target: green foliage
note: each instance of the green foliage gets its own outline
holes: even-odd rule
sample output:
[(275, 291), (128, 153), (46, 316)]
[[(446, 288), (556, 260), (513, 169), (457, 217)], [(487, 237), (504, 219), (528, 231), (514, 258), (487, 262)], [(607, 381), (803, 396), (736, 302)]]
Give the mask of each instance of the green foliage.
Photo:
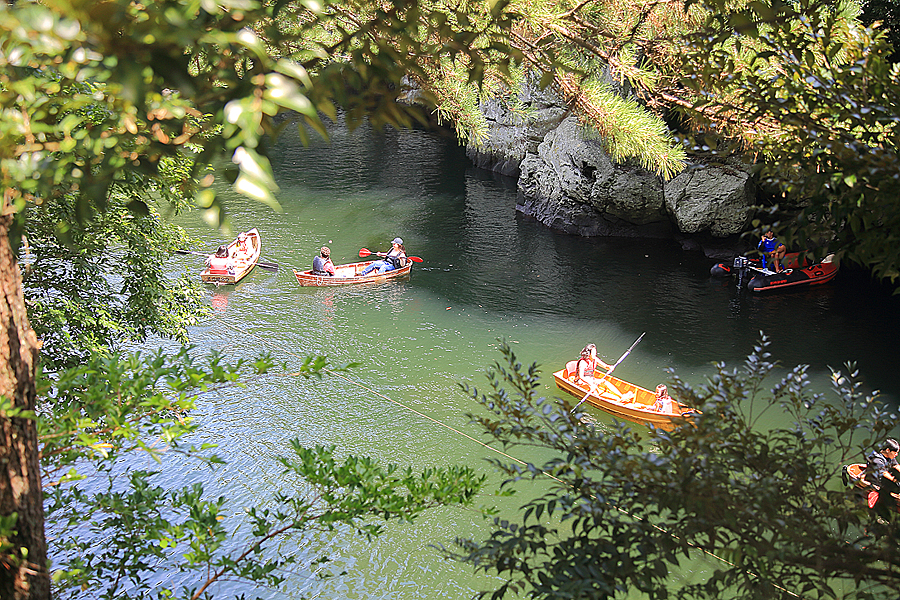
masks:
[(26, 243), (20, 250), (24, 291), (31, 324), (42, 341), (42, 361), (45, 369), (54, 370), (82, 362), (92, 353), (105, 353), (127, 342), (140, 342), (151, 334), (187, 341), (186, 328), (202, 314), (200, 285), (184, 274), (177, 278), (169, 270), (168, 261), (174, 250), (189, 245), (184, 232), (166, 221), (154, 210), (145, 215), (132, 212), (129, 199), (116, 192), (109, 199), (105, 210), (86, 217), (76, 215), (76, 201), (69, 195), (24, 211)]
[[(735, 70), (729, 49), (736, 25), (734, 12), (724, 3), (712, 0), (705, 3), (711, 15), (703, 36), (696, 37), (683, 56), (684, 84), (702, 94), (703, 114), (693, 113), (695, 118), (725, 125), (725, 130), (746, 140), (748, 154), (762, 157), (761, 170), (763, 181), (788, 208), (799, 206), (800, 214), (789, 223), (781, 223), (780, 237), (788, 244), (802, 250), (810, 244), (824, 246), (839, 259), (848, 259), (869, 268), (875, 276), (895, 281), (900, 277), (900, 204), (895, 193), (900, 170), (898, 147), (897, 108), (900, 101), (900, 70), (889, 61), (890, 50), (885, 37), (855, 25), (846, 15), (856, 13), (852, 5), (834, 8), (805, 0), (775, 7), (753, 3), (742, 13), (745, 20), (761, 25), (741, 32), (753, 43), (754, 57), (749, 68)], [(728, 123), (724, 116), (739, 113), (744, 116), (740, 124)]]
[[(207, 212), (210, 223), (220, 224), (227, 215), (212, 186), (215, 178), (225, 179), (240, 193), (277, 207), (273, 194), (276, 188), (263, 139), (276, 135), (282, 125), (273, 118), (281, 111), (297, 111), (311, 129), (324, 133), (318, 113), (335, 116), (335, 106), (342, 108), (351, 126), (368, 117), (374, 125), (409, 125), (419, 111), (395, 101), (406, 92), (405, 77), (425, 79), (426, 63), (448, 54), (464, 66), (468, 81), (480, 81), (487, 61), (504, 68), (512, 61), (499, 33), (512, 26), (502, 3), (462, 6), (425, 2), (297, 2), (266, 1), (182, 2), (171, 0), (147, 3), (113, 0), (99, 4), (59, 0), (49, 3), (20, 2), (0, 5), (0, 47), (11, 49), (0, 53), (0, 182), (20, 211), (29, 201), (47, 202), (71, 193), (76, 215), (86, 219), (94, 208), (105, 209), (112, 188), (140, 177), (155, 177), (167, 159), (185, 160), (192, 165), (180, 181), (170, 182)], [(222, 157), (231, 160), (213, 176), (206, 170)], [(142, 197), (131, 207), (139, 212), (148, 199)]]
[[(721, 598), (770, 598), (798, 594), (802, 597), (895, 598), (898, 592), (900, 517), (885, 525), (871, 520), (857, 496), (839, 488), (840, 466), (858, 460), (897, 426), (897, 416), (863, 389), (851, 364), (849, 375), (834, 372), (832, 394), (812, 393), (805, 365), (785, 372), (770, 361), (765, 336), (740, 369), (729, 369), (722, 363), (704, 385), (693, 387), (674, 377), (674, 392), (680, 401), (699, 408), (703, 414), (669, 432), (621, 423), (611, 429), (596, 428), (569, 414), (570, 402), (557, 403), (536, 396), (539, 383), (535, 364), (525, 370), (505, 343), (501, 349), (505, 360), (490, 369), (486, 394), (469, 387), (466, 392), (489, 412), (472, 418), (506, 447), (538, 446), (554, 454), (544, 465), (495, 462), (513, 486), (519, 479), (540, 477), (552, 488), (543, 496), (524, 505), (521, 522), (494, 519), (495, 532), (486, 540), (460, 539), (458, 549), (447, 554), (508, 580), (488, 596), (499, 599), (511, 592), (534, 598), (611, 598), (640, 593), (648, 597)], [(704, 578), (673, 589), (671, 575), (706, 554), (711, 565)]]

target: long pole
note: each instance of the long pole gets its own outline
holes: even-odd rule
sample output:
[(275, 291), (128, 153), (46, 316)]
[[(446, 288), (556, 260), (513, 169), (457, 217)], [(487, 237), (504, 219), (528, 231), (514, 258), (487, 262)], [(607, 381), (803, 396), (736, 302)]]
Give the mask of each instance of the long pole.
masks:
[(601, 382), (614, 371), (614, 370), (632, 351), (644, 336), (646, 332), (643, 332), (637, 339), (614, 364), (595, 384), (588, 392), (573, 408), (570, 414), (574, 412), (576, 408), (585, 401), (595, 389), (597, 384)]

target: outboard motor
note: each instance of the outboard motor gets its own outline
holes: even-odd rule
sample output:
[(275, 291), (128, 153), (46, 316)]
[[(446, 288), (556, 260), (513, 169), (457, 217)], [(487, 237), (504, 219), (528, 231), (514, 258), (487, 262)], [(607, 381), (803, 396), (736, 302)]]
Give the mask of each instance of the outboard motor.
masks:
[(748, 272), (750, 264), (750, 260), (744, 256), (736, 256), (734, 259), (733, 266), (734, 270), (738, 275), (737, 285), (739, 289), (743, 287), (743, 281)]

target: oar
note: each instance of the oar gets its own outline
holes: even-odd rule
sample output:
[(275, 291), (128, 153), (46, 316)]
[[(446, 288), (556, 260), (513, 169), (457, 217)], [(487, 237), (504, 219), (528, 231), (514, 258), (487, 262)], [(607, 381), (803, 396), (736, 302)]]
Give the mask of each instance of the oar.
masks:
[[(386, 253), (380, 253), (378, 252), (374, 253), (363, 247), (359, 252), (359, 257), (364, 257), (369, 256), (374, 254), (378, 256), (382, 256), (382, 257), (386, 255)], [(406, 258), (413, 262), (422, 263), (423, 259), (419, 257), (415, 256), (407, 256)]]
[(589, 389), (588, 393), (574, 406), (571, 412), (573, 413), (577, 407), (587, 399), (594, 390), (598, 384), (611, 374), (614, 370), (631, 352), (641, 340), (644, 336), (646, 332), (644, 332), (616, 362), (595, 384), (594, 388)]
[[(277, 271), (279, 267), (277, 263), (273, 262), (259, 262), (259, 261), (255, 264), (261, 268), (270, 270)], [(176, 254), (188, 255), (186, 254), (208, 257), (210, 256), (210, 254), (192, 251), (179, 249), (175, 250)]]
[(187, 255), (188, 254), (206, 257), (210, 257), (210, 254), (184, 250), (180, 249), (178, 249), (174, 251), (177, 254)]

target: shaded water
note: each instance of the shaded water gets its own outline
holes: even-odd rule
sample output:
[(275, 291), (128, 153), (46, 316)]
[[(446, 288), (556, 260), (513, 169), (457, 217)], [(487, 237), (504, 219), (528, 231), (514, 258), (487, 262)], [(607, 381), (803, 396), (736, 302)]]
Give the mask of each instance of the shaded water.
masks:
[[(809, 363), (818, 388), (825, 390), (830, 367), (855, 359), (868, 384), (883, 391), (896, 406), (900, 388), (890, 373), (897, 359), (898, 302), (864, 280), (841, 273), (830, 285), (767, 297), (737, 292), (733, 280), (709, 278), (710, 260), (681, 250), (674, 242), (654, 240), (588, 239), (556, 233), (515, 212), (515, 184), (473, 169), (453, 141), (424, 132), (351, 132), (335, 127), (331, 146), (303, 147), (288, 134), (272, 152), (283, 213), (235, 197), (227, 203), (235, 229), (260, 229), (264, 260), (281, 264), (278, 273), (257, 269), (236, 287), (208, 288), (215, 315), (190, 333), (200, 352), (219, 349), (232, 358), (251, 357), (266, 351), (295, 368), (307, 354), (326, 354), (333, 363), (362, 362), (346, 376), (310, 381), (297, 378), (268, 378), (247, 387), (204, 395), (200, 409), (203, 440), (215, 443), (229, 464), (211, 471), (186, 462), (173, 468), (173, 484), (202, 480), (212, 494), (228, 495), (236, 518), (247, 505), (267, 505), (274, 490), (294, 487), (274, 458), (288, 453), (292, 437), (306, 444), (334, 444), (340, 454), (358, 454), (411, 466), (467, 464), (490, 476), (491, 484), (477, 505), (497, 505), (511, 518), (520, 500), (491, 497), (498, 479), (484, 459), (499, 456), (467, 436), (486, 441), (465, 416), (475, 405), (459, 390), (458, 382), (484, 384), (483, 370), (498, 358), (497, 338), (508, 340), (523, 363), (541, 363), (546, 395), (559, 396), (549, 375), (593, 341), (606, 361), (613, 363), (643, 331), (646, 336), (615, 374), (650, 389), (666, 379), (667, 367), (694, 384), (710, 373), (713, 360), (737, 364), (750, 352), (762, 329), (773, 339), (772, 354), (786, 365)], [(431, 545), (449, 544), (456, 535), (486, 535), (487, 529), (476, 509), (447, 508), (430, 512), (415, 525), (391, 526), (375, 542), (340, 534), (301, 536), (283, 544), (301, 563), (282, 589), (267, 592), (271, 598), (467, 598), (495, 583), (463, 566), (441, 560)], [(300, 288), (289, 268), (307, 269), (321, 244), (330, 245), (335, 264), (357, 261), (358, 249), (385, 250), (395, 235), (403, 238), (409, 254), (422, 257), (408, 281), (346, 288)], [(340, 577), (320, 581), (307, 563), (322, 546), (330, 550)], [(211, 251), (224, 240), (192, 216), (182, 222)], [(177, 257), (178, 265), (200, 272), (202, 258)], [(539, 481), (530, 491), (538, 494), (547, 487)]]

